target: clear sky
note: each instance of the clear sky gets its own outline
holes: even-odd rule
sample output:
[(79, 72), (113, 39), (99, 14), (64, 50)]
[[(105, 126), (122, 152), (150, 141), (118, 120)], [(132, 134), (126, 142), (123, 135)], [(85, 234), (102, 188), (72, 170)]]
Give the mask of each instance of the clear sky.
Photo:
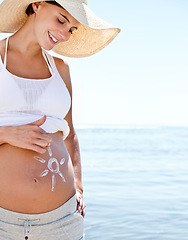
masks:
[(120, 27), (122, 31), (112, 43), (103, 50), (95, 55), (87, 58), (77, 59), (65, 58), (69, 63), (71, 71), (73, 90), (73, 110), (74, 122), (79, 125), (92, 124), (147, 125), (171, 125), (188, 126), (188, 48), (188, 0), (141, 0), (88, 0), (90, 8), (100, 17), (114, 25)]

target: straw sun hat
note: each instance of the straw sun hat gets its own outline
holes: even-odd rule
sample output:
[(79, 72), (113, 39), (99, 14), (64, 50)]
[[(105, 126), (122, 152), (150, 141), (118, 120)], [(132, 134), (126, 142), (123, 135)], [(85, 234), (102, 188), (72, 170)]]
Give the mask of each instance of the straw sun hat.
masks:
[[(116, 36), (120, 31), (120, 29), (113, 26), (104, 21), (98, 17), (88, 8), (87, 4), (87, 0), (57, 0), (55, 1), (64, 8), (76, 19), (81, 23), (78, 28), (78, 30), (74, 31), (70, 38), (67, 42), (61, 42), (54, 47), (53, 50), (55, 52), (62, 55), (72, 57), (84, 57), (89, 56), (99, 51), (110, 43)], [(25, 12), (29, 4), (33, 2), (46, 1), (44, 0), (4, 0), (0, 5), (0, 32), (9, 33), (14, 33), (24, 24), (28, 17)]]

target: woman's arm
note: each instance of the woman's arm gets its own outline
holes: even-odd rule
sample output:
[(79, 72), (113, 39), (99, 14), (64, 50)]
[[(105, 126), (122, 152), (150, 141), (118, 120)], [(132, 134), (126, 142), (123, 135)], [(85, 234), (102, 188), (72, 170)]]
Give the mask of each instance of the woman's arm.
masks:
[(68, 123), (70, 130), (70, 132), (68, 136), (65, 140), (65, 144), (70, 156), (72, 163), (74, 171), (76, 188), (77, 193), (78, 209), (84, 217), (85, 213), (85, 205), (83, 199), (83, 191), (82, 180), (81, 165), (81, 161), (79, 145), (78, 138), (75, 130), (73, 125), (72, 116), (72, 88), (70, 76), (69, 67), (67, 63), (60, 59), (55, 59), (56, 64), (60, 74), (66, 85), (71, 97), (71, 106), (69, 111), (65, 118), (65, 119)]
[(65, 144), (71, 158), (74, 170), (75, 178), (76, 190), (82, 194), (83, 194), (82, 178), (81, 171), (81, 163), (80, 152), (78, 138), (76, 133), (74, 129), (72, 129), (69, 135), (65, 140)]
[(78, 203), (77, 208), (79, 212), (83, 215), (84, 218), (85, 214), (85, 204), (83, 198), (83, 190), (82, 181), (81, 166), (81, 162), (79, 146), (77, 134), (73, 128), (72, 130), (68, 137), (66, 138), (65, 143), (67, 149), (70, 155), (72, 162), (74, 170), (75, 180), (77, 195), (77, 201)]

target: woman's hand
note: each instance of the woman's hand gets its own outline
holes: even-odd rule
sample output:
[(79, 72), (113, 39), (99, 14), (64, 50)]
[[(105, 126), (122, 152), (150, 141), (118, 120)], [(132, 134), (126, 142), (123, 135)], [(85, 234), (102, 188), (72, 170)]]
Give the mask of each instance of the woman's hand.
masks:
[(51, 139), (45, 131), (41, 128), (40, 127), (46, 120), (46, 116), (44, 115), (43, 117), (36, 121), (29, 124), (27, 124), (19, 126), (9, 126), (4, 128), (3, 135), (3, 142), (18, 147), (35, 151), (42, 154), (46, 152), (46, 147), (50, 145)]
[(84, 218), (85, 215), (85, 204), (83, 198), (83, 193), (81, 193), (81, 192), (77, 190), (76, 193), (77, 205), (77, 209), (81, 214)]

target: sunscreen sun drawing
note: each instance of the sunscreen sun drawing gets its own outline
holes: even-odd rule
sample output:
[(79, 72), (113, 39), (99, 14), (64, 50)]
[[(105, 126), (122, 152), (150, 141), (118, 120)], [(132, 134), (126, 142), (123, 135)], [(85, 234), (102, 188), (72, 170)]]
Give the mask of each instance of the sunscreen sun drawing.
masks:
[[(63, 165), (65, 161), (65, 158), (62, 158), (60, 162), (60, 164), (57, 160), (57, 159), (52, 157), (52, 151), (49, 145), (47, 148), (50, 158), (48, 161), (47, 167), (48, 168), (44, 170), (40, 175), (40, 177), (44, 177), (45, 176), (50, 172), (52, 172), (52, 190), (53, 192), (55, 187), (56, 181), (56, 176), (54, 175), (58, 174), (61, 177), (64, 182), (66, 182), (66, 181), (63, 175), (60, 171), (60, 165)], [(38, 156), (34, 156), (34, 159), (42, 163), (47, 163), (45, 162), (47, 161), (42, 158)]]

